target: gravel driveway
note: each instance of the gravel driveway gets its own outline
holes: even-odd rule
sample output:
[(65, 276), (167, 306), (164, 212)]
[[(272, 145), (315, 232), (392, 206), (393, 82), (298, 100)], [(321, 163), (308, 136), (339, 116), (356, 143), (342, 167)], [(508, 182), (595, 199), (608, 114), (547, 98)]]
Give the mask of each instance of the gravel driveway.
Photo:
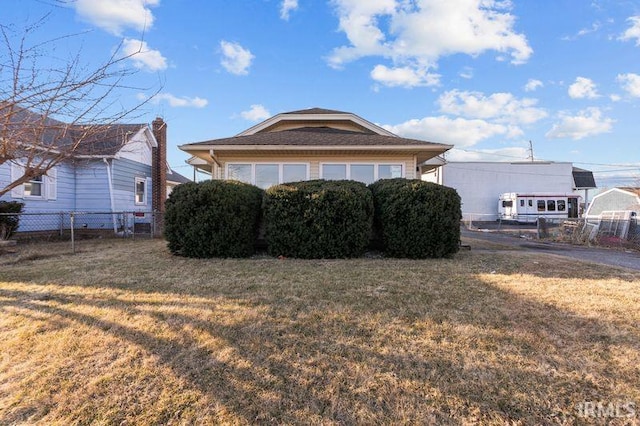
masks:
[[(509, 246), (522, 250), (541, 251), (551, 254), (572, 258), (593, 263), (597, 263), (637, 270), (640, 270), (640, 252), (632, 250), (599, 248), (595, 247), (577, 246), (568, 244), (542, 241), (534, 239), (526, 239), (506, 233), (489, 230), (479, 230), (475, 231), (462, 227), (461, 232), (462, 237), (486, 241)], [(471, 249), (473, 249), (473, 243), (471, 243)]]

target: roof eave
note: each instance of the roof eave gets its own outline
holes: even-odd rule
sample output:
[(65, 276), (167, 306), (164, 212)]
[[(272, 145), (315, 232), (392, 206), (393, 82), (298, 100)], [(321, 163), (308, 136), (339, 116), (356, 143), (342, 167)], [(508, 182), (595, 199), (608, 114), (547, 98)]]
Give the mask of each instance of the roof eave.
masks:
[(262, 151), (283, 151), (281, 150), (296, 151), (323, 150), (330, 151), (334, 150), (365, 151), (375, 150), (386, 151), (392, 150), (411, 151), (445, 151), (453, 148), (453, 145), (439, 144), (431, 143), (425, 146), (419, 145), (217, 145), (213, 144), (209, 145), (199, 144), (195, 145), (189, 144), (179, 146), (179, 149), (189, 152), (192, 151), (206, 151), (213, 150), (218, 152), (223, 151), (245, 151), (249, 150)]

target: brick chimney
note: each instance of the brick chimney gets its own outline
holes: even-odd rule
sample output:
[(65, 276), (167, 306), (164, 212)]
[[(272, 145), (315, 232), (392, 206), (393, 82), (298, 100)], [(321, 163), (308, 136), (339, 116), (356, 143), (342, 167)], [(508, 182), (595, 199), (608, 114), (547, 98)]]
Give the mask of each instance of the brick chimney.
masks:
[(167, 126), (161, 117), (157, 117), (152, 123), (152, 131), (158, 145), (152, 149), (152, 211), (165, 212), (165, 201), (167, 196), (166, 189), (167, 163), (166, 157), (167, 143)]

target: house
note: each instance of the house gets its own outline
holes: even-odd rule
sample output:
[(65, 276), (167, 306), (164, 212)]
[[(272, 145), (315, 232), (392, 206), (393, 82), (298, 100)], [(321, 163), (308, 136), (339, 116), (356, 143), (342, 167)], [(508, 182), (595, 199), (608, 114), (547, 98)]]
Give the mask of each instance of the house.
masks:
[[(61, 229), (63, 217), (52, 213), (67, 212), (140, 212), (163, 211), (168, 189), (187, 179), (170, 170), (166, 161), (166, 123), (158, 117), (151, 125), (137, 124), (92, 125), (91, 137), (82, 141), (75, 150), (41, 176), (37, 176), (0, 197), (1, 201), (18, 201), (24, 203), (24, 213), (39, 213), (38, 222), (22, 220), (20, 231)], [(40, 143), (48, 148), (40, 156), (53, 155), (76, 141), (86, 127), (78, 125), (68, 125), (52, 119), (46, 119), (47, 127), (42, 133)], [(25, 157), (11, 162), (7, 161), (0, 165), (0, 187), (4, 187), (24, 175)], [(40, 119), (38, 115), (21, 109), (21, 123), (25, 123), (24, 114), (31, 114), (35, 119)], [(64, 137), (52, 137), (56, 129), (65, 129)]]
[(596, 187), (592, 172), (576, 168), (569, 162), (546, 162), (540, 161), (530, 162), (447, 162), (440, 156), (429, 161), (423, 168), (427, 171), (423, 176), (424, 180), (432, 181), (456, 189), (462, 200), (462, 211), (464, 220), (487, 221), (494, 221), (498, 219), (498, 200), (501, 193), (524, 193), (575, 194), (583, 196), (583, 202), (587, 199), (586, 191)]
[(312, 179), (348, 179), (369, 183), (384, 178), (420, 178), (423, 164), (428, 160), (442, 154), (453, 146), (419, 140), (402, 138), (352, 113), (318, 108), (312, 108), (278, 114), (232, 137), (185, 144), (179, 148), (193, 156), (187, 162), (194, 167), (211, 175), (211, 179), (235, 179), (265, 188), (275, 184)]

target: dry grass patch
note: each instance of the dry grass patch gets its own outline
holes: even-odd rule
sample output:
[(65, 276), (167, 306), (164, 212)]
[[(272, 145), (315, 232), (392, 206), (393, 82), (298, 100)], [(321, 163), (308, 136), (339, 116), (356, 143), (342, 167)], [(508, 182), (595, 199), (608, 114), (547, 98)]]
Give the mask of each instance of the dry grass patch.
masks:
[(461, 424), (541, 424), (584, 423), (576, 407), (584, 401), (640, 402), (640, 333), (639, 328), (640, 274), (599, 266), (579, 265), (550, 255), (509, 252), (462, 252), (455, 259), (418, 261), (383, 259), (327, 260), (280, 260), (271, 258), (198, 260), (171, 257), (162, 241), (103, 241), (83, 244), (82, 252), (72, 257), (55, 244), (36, 246), (0, 259), (0, 423), (120, 424), (249, 423), (338, 424)]

